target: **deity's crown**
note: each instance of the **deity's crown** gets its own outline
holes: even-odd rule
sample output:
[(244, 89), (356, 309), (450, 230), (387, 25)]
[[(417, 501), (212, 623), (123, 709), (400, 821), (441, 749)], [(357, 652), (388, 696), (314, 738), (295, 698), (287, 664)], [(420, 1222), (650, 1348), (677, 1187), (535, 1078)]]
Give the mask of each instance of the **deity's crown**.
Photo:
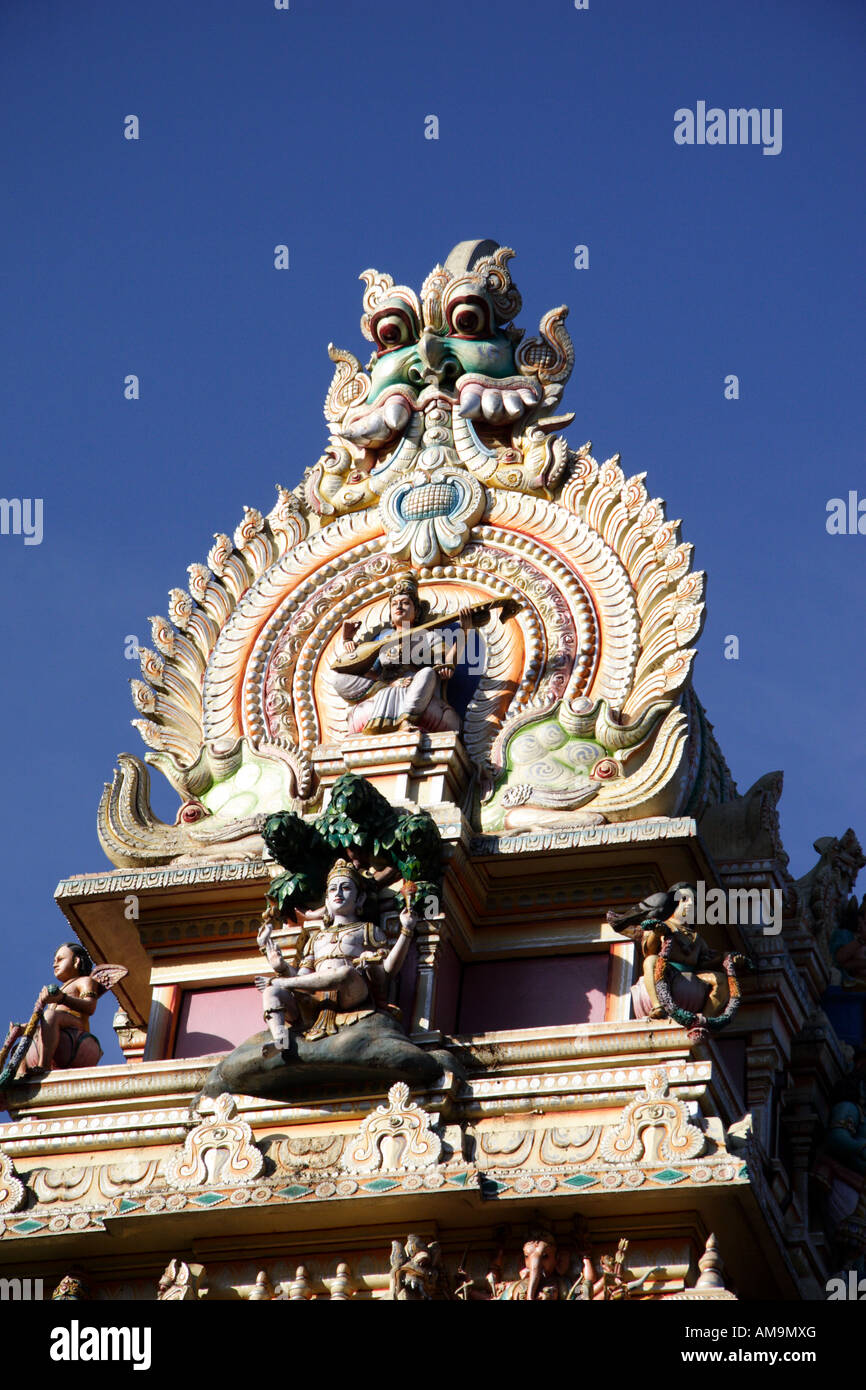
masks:
[(398, 576), (391, 589), (391, 597), (401, 594), (409, 594), (417, 608), (419, 601), (419, 594), (417, 578), (412, 571), (405, 571)]
[(328, 873), (326, 883), (329, 885), (334, 878), (341, 877), (350, 877), (359, 889), (363, 887), (363, 878), (355, 866), (345, 859), (337, 859)]

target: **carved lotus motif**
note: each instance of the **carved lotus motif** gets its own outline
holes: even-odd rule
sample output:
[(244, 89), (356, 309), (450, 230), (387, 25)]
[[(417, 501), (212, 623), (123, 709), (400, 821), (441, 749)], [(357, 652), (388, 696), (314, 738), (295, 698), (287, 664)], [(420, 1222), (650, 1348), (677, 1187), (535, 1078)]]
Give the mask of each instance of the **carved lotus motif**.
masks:
[(443, 557), (457, 554), (464, 548), (470, 528), (481, 518), (485, 504), (484, 492), (479, 482), (471, 475), (439, 469), (429, 474), (422, 474), (419, 481), (401, 480), (393, 484), (383, 495), (380, 505), (380, 513), (388, 534), (386, 548), (393, 556), (410, 560), (417, 566), (439, 564)]
[(377, 1107), (362, 1123), (357, 1143), (349, 1145), (343, 1159), (343, 1168), (354, 1173), (370, 1173), (380, 1170), (415, 1169), (431, 1167), (437, 1163), (441, 1152), (441, 1141), (431, 1128), (431, 1118), (414, 1102), (409, 1099), (409, 1087), (401, 1081), (390, 1088), (386, 1105)]
[(254, 1142), (249, 1124), (237, 1118), (234, 1097), (224, 1093), (210, 1103), (216, 1112), (214, 1120), (205, 1120), (190, 1132), (182, 1148), (171, 1155), (166, 1163), (165, 1173), (169, 1185), (182, 1189), (218, 1183), (245, 1183), (254, 1181), (261, 1173), (264, 1163), (263, 1155)]

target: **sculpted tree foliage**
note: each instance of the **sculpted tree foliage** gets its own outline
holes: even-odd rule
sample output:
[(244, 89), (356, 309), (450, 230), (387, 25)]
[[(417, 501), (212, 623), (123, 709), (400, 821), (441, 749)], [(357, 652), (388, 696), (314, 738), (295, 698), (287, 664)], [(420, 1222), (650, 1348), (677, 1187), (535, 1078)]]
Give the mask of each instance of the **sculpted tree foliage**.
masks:
[(338, 855), (344, 855), (356, 868), (369, 871), (374, 881), (383, 884), (401, 879), (414, 885), (412, 903), (418, 903), (429, 894), (436, 895), (441, 868), (441, 842), (437, 826), (427, 812), (420, 810), (410, 812), (394, 808), (380, 792), (363, 778), (347, 772), (334, 783), (328, 805), (312, 825), (293, 812), (280, 812), (267, 818), (263, 833), (269, 851), (287, 871), (272, 882), (268, 896), (284, 918), (296, 910), (303, 910), (323, 895), (328, 871)]

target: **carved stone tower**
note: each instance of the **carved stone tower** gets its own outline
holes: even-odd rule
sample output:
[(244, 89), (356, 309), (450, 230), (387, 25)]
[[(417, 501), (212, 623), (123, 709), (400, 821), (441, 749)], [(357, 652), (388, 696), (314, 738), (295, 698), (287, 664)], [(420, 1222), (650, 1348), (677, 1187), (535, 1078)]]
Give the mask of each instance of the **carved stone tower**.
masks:
[[(817, 1298), (839, 1258), (838, 1232), (817, 1204), (809, 1170), (846, 1063), (839, 1037), (820, 1008), (862, 853), (853, 835), (819, 844), (820, 865), (799, 885), (789, 876), (776, 813), (781, 773), (739, 795), (690, 680), (703, 614), (704, 575), (644, 476), (567, 443), (560, 401), (576, 358), (561, 306), (542, 315), (537, 336), (524, 338), (509, 250), (490, 240), (460, 243), (417, 291), (365, 270), (361, 330), (374, 347), (369, 364), (332, 345), (325, 452), (266, 514), (252, 506), (170, 596), (132, 690), (147, 761), (123, 753), (98, 810), (99, 840), (113, 868), (60, 883), (57, 902), (92, 957), (126, 964), (115, 1025), (126, 1063), (18, 1076), (4, 1093), (11, 1120), (0, 1127), (0, 1264), (55, 1283), (76, 1270), (93, 1297), (180, 1298)], [(149, 766), (168, 778), (180, 801), (173, 825), (149, 807)], [(688, 924), (681, 904), (760, 904), (764, 913), (708, 912)]]

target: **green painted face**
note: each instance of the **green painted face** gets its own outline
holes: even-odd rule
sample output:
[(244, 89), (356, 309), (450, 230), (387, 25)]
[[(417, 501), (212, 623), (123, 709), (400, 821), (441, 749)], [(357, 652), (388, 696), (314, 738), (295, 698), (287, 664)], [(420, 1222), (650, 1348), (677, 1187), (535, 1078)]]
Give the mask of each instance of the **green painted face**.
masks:
[[(512, 251), (491, 244), (495, 252), (473, 262), (473, 268), (466, 271), (467, 247), (454, 257), (453, 268), (438, 266), (426, 278), (420, 296), (408, 286), (395, 285), (391, 276), (371, 269), (361, 273), (366, 286), (361, 331), (375, 346), (366, 374), (355, 359), (337, 355), (339, 379), (330, 396), (326, 417), (357, 460), (361, 449), (374, 454), (407, 434), (416, 444), (423, 414), (430, 447), (448, 448), (446, 437), (460, 419), (461, 437), (471, 449), (471, 421), (502, 430), (503, 441), (510, 442), (514, 427), (539, 407), (545, 394), (539, 375), (539, 363), (547, 362), (547, 346), (530, 339), (531, 354), (525, 362), (526, 348), (518, 348), (522, 334), (511, 325), (522, 304), (506, 267)], [(349, 505), (356, 508), (366, 500), (354, 494)]]
[(513, 345), (509, 338), (500, 333), (482, 337), (468, 337), (437, 334), (428, 329), (401, 346), (383, 350), (381, 346), (377, 348), (377, 359), (371, 371), (372, 385), (368, 400), (371, 405), (385, 390), (401, 384), (407, 385), (418, 391), (431, 384), (438, 384), (451, 391), (461, 377), (470, 373), (497, 379), (512, 377), (516, 372)]

